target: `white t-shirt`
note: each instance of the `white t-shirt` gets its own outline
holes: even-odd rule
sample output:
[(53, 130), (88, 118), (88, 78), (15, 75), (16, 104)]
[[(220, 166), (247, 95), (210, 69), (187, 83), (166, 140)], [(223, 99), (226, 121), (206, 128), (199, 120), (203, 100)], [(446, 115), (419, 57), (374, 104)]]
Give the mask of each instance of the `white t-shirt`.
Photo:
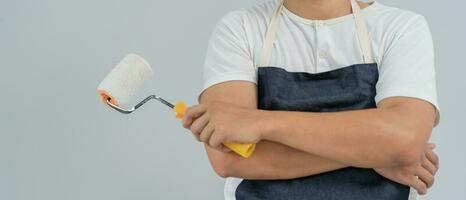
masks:
[[(434, 62), (434, 50), (430, 30), (424, 17), (415, 13), (387, 6), (374, 1), (369, 7), (361, 10), (367, 24), (375, 61), (378, 63), (379, 77), (376, 87), (377, 93), (375, 99), (377, 103), (386, 98), (396, 96), (412, 97), (422, 99), (434, 105), (438, 111)], [(363, 62), (358, 40), (353, 16), (349, 15), (327, 20), (311, 20), (300, 17), (284, 8), (270, 60), (270, 66), (279, 66), (290, 72), (296, 72), (319, 73), (333, 70)], [(234, 80), (242, 80), (257, 83), (257, 67), (268, 24), (280, 1), (274, 0), (251, 8), (234, 11), (223, 17), (217, 25), (210, 40), (205, 61), (203, 91), (214, 84)], [(234, 192), (241, 179), (228, 178), (225, 189), (225, 199), (234, 199)]]

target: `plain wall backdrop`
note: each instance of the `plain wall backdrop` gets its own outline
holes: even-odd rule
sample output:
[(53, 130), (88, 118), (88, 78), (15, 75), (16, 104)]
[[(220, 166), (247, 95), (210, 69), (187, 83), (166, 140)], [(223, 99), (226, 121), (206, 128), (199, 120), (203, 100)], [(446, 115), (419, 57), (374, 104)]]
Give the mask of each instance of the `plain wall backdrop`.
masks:
[[(193, 105), (201, 88), (202, 67), (207, 43), (213, 28), (220, 17), (229, 11), (263, 2), (250, 0), (152, 1), (135, 0), (119, 1), (103, 0), (99, 1), (83, 0), (76, 1), (56, 0), (37, 1), (29, 0), (0, 1), (0, 200), (57, 200), (198, 199), (223, 199), (223, 180), (213, 173), (201, 144), (196, 142), (175, 118), (172, 112), (161, 104), (152, 101), (130, 116), (122, 115), (106, 107), (98, 100), (95, 90), (101, 80), (125, 54), (132, 52), (142, 55), (152, 64), (155, 74), (134, 100), (155, 93), (172, 101), (183, 100)], [(465, 2), (456, 0), (427, 1), (381, 0), (385, 4), (414, 11), (425, 15), (430, 24), (436, 48), (438, 89), (442, 118), (440, 125), (434, 130), (432, 141), (438, 144), (437, 151), (441, 159), (441, 168), (437, 176), (435, 185), (428, 195), (420, 199), (460, 199), (466, 197), (466, 160), (465, 151), (466, 131), (464, 127), (466, 107), (464, 103), (466, 89), (464, 57), (466, 51)]]

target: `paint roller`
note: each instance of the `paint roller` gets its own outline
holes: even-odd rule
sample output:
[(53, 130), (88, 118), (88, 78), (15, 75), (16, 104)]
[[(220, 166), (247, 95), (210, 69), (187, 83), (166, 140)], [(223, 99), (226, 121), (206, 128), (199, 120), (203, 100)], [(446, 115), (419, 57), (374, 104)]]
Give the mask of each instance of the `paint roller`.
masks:
[[(152, 77), (153, 72), (148, 62), (140, 56), (135, 54), (129, 54), (122, 59), (119, 63), (102, 81), (97, 88), (97, 92), (102, 102), (103, 102), (112, 108), (124, 114), (130, 114), (143, 105), (152, 99), (156, 100), (169, 107), (176, 113), (176, 119), (182, 119), (187, 108), (187, 105), (182, 101), (178, 101), (175, 105), (156, 95), (151, 95), (144, 99), (139, 103), (129, 109), (125, 109), (129, 103), (130, 99), (143, 84), (144, 82)], [(226, 143), (225, 146), (243, 157), (248, 158), (253, 152), (255, 148), (255, 144), (244, 144)]]

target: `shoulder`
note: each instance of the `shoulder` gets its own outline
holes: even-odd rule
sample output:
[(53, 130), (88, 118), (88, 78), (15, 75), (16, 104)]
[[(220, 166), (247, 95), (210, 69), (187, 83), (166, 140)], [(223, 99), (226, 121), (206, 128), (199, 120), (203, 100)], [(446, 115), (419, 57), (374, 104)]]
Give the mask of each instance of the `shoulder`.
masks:
[(407, 32), (414, 31), (424, 31), (428, 30), (428, 24), (424, 16), (415, 12), (385, 5), (379, 2), (375, 2), (374, 8), (370, 9), (366, 12), (367, 18), (369, 25), (376, 31), (382, 31), (382, 32), (395, 34), (399, 36)]
[(264, 24), (267, 24), (270, 18), (273, 14), (280, 0), (272, 0), (257, 5), (252, 7), (247, 8), (243, 8), (231, 11), (221, 17), (217, 24), (217, 27), (229, 28), (233, 30), (233, 31), (237, 28), (249, 28), (252, 26), (260, 26)]
[(373, 47), (376, 52), (376, 57), (377, 61), (381, 62), (386, 59), (387, 55), (391, 52), (396, 51), (407, 51), (414, 48), (416, 46), (423, 46), (427, 52), (433, 48), (433, 43), (431, 34), (428, 23), (423, 15), (407, 10), (384, 5), (378, 2), (370, 9), (366, 10), (364, 14), (365, 14), (370, 34), (373, 41)]

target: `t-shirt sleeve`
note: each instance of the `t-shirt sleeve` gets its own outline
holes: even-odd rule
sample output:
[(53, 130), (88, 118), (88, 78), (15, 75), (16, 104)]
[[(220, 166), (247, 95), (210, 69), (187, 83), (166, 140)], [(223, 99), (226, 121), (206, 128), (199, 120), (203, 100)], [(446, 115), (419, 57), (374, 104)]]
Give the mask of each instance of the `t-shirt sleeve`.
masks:
[(379, 72), (379, 80), (377, 84), (377, 94), (375, 98), (377, 104), (384, 99), (390, 97), (399, 96), (416, 98), (424, 100), (432, 104), (437, 110), (437, 114), (436, 125), (439, 120), (439, 111), (437, 99), (434, 55), (434, 49), (431, 34), (427, 23), (424, 17), (420, 16), (415, 16), (398, 29), (398, 33), (392, 41), (385, 52), (380, 63)]
[(249, 47), (245, 29), (242, 19), (242, 11), (235, 11), (228, 14), (222, 18), (215, 28), (210, 39), (205, 60), (203, 76), (203, 86), (201, 92), (213, 85), (224, 82), (234, 80), (241, 80), (256, 83), (256, 72), (250, 49)]

